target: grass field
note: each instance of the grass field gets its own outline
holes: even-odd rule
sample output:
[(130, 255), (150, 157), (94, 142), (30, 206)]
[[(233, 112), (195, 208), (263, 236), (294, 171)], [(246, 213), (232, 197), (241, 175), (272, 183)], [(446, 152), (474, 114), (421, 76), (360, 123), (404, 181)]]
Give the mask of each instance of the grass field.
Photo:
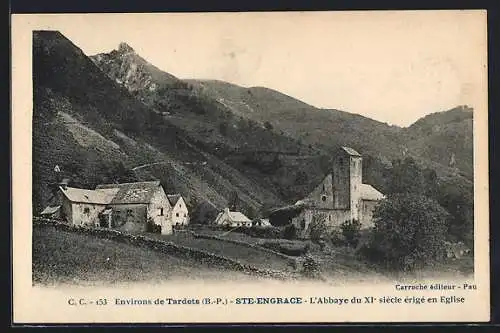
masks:
[(85, 235), (60, 230), (47, 226), (33, 228), (33, 257), (32, 264), (34, 284), (49, 285), (55, 284), (102, 285), (128, 282), (162, 281), (176, 279), (208, 280), (212, 279), (221, 280), (248, 279), (247, 275), (215, 266), (211, 266), (194, 261), (182, 259), (147, 249)]
[[(353, 254), (352, 250), (344, 247), (334, 247), (329, 250), (331, 251), (323, 252), (316, 247), (312, 247), (309, 254), (321, 263), (321, 270), (322, 274), (326, 279), (336, 281), (355, 281), (359, 282), (366, 281), (390, 281), (412, 279), (453, 278), (460, 278), (470, 276), (473, 272), (473, 258), (465, 257), (461, 259), (450, 260), (430, 266), (424, 269), (417, 270), (412, 272), (402, 272), (398, 273), (388, 272), (373, 264), (366, 261)], [(195, 231), (198, 233), (215, 236), (232, 240), (243, 241), (248, 243), (257, 245), (264, 241), (269, 241), (269, 239), (256, 238), (239, 232), (235, 230), (231, 232), (203, 228)], [(231, 243), (218, 244), (218, 241), (202, 240), (198, 240), (197, 246), (203, 247), (207, 245), (207, 250), (212, 246), (218, 246), (223, 255), (230, 253), (229, 248), (236, 249)], [(169, 238), (183, 241), (188, 247), (190, 242), (189, 238), (182, 238), (177, 235), (167, 236)], [(248, 260), (257, 261), (261, 260), (261, 254), (254, 256), (248, 257)], [(238, 252), (233, 252), (233, 256), (237, 258), (241, 257)], [(268, 262), (271, 266), (276, 263), (272, 260)]]
[[(221, 282), (239, 280), (255, 280), (260, 278), (220, 267), (157, 252), (150, 249), (66, 231), (58, 230), (50, 226), (33, 227), (33, 283), (40, 285), (70, 284), (75, 285), (113, 285), (122, 283), (151, 282), (160, 282), (176, 280), (197, 280), (201, 281), (214, 280)], [(338, 247), (326, 252), (312, 250), (309, 254), (321, 263), (321, 273), (324, 279), (336, 284), (355, 282), (399, 281), (409, 279), (455, 278), (469, 276), (473, 271), (473, 259), (469, 258), (448, 261), (427, 269), (414, 272), (393, 274), (385, 272), (355, 256), (349, 249)], [(176, 233), (171, 235), (147, 234), (147, 236), (224, 256), (261, 269), (278, 270), (291, 273), (292, 269), (284, 258), (266, 252), (240, 245), (222, 241), (199, 238), (194, 238), (190, 233)], [(229, 233), (224, 237), (256, 243), (260, 239), (237, 233)], [(221, 235), (217, 231), (214, 235)]]
[(277, 255), (241, 245), (222, 241), (200, 238), (196, 238), (188, 233), (175, 233), (171, 235), (164, 235), (147, 233), (147, 236), (173, 242), (180, 245), (206, 251), (232, 259), (236, 260), (243, 264), (248, 264), (258, 268), (283, 271), (287, 271), (291, 269), (287, 260)]

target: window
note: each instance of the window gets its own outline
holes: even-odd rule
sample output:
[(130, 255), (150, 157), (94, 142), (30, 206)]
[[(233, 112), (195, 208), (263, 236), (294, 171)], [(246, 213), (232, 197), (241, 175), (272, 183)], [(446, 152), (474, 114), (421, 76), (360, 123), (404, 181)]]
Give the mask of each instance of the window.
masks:
[(179, 217), (179, 213), (176, 213), (176, 217)]
[(163, 208), (160, 208), (159, 211), (159, 215), (162, 216), (164, 215), (164, 211)]
[(127, 217), (130, 216), (134, 215), (133, 214), (133, 211), (130, 209), (128, 209), (126, 213)]
[(325, 202), (327, 198), (324, 194), (321, 198), (322, 201)]
[(85, 214), (89, 215), (90, 213), (90, 208), (89, 207), (85, 207), (84, 210), (84, 214)]

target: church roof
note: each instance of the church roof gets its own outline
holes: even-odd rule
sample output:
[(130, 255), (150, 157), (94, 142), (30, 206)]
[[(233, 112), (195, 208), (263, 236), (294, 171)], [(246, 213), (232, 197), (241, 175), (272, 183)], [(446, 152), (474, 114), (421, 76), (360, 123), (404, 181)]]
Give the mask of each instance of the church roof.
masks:
[(160, 181), (149, 181), (147, 182), (136, 182), (132, 183), (112, 184), (102, 184), (97, 186), (95, 190), (112, 189), (116, 189), (117, 192), (110, 204), (130, 204), (145, 203), (149, 203), (154, 194), (160, 185)]
[(343, 150), (348, 154), (352, 156), (358, 156), (362, 157), (361, 156), (358, 152), (353, 149), (349, 147), (341, 147), (342, 149)]
[(372, 186), (368, 184), (361, 184), (360, 189), (360, 195), (362, 200), (374, 200), (372, 201), (384, 199), (383, 198), (385, 197), (382, 193), (377, 190)]

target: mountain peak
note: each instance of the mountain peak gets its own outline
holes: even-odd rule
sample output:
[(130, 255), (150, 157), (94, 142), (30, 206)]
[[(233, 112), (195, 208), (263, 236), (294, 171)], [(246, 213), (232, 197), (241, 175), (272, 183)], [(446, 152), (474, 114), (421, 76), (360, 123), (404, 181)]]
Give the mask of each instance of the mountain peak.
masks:
[(134, 50), (131, 46), (124, 42), (121, 42), (118, 47), (118, 52), (123, 53), (133, 53), (134, 51)]

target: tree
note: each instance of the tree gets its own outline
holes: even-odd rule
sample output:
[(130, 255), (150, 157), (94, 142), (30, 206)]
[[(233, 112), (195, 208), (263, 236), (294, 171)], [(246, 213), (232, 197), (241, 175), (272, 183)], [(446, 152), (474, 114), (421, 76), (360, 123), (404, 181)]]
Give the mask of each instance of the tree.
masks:
[(389, 193), (405, 193), (424, 194), (426, 191), (426, 184), (424, 174), (421, 168), (418, 166), (413, 158), (408, 157), (403, 160), (404, 161), (398, 160), (393, 161), (393, 165), (389, 182)]
[(439, 258), (443, 251), (446, 232), (446, 226), (449, 215), (437, 202), (422, 195), (408, 194), (397, 194), (382, 200), (374, 212), (374, 226), (368, 248), (368, 253), (371, 259), (383, 264), (387, 269), (409, 270), (422, 266)]
[(217, 216), (218, 212), (217, 208), (207, 201), (203, 201), (197, 205), (196, 204), (196, 208), (192, 211), (190, 220), (192, 224), (209, 224), (213, 223)]
[(343, 237), (347, 245), (352, 247), (356, 247), (358, 244), (361, 237), (361, 235), (360, 231), (361, 225), (359, 221), (355, 220), (348, 220), (344, 222), (343, 222), (341, 226), (341, 229)]
[(233, 191), (229, 200), (228, 205), (229, 206), (228, 208), (232, 211), (236, 211), (240, 209), (240, 201), (239, 196), (237, 191)]
[(447, 233), (451, 241), (462, 241), (470, 247), (473, 247), (474, 218), (473, 205), (473, 193), (470, 189), (464, 188), (456, 184), (448, 182), (443, 182), (439, 188), (438, 199), (440, 203), (452, 216), (449, 220)]

